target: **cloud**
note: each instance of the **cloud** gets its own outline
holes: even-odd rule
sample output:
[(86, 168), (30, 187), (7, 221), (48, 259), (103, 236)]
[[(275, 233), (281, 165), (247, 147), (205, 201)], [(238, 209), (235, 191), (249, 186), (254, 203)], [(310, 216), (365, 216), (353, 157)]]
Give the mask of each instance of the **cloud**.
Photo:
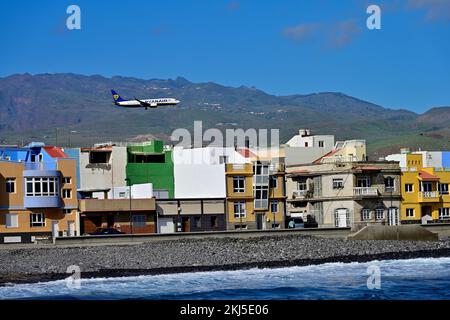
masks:
[(426, 20), (430, 22), (441, 21), (450, 21), (450, 0), (406, 0), (406, 9), (411, 10), (424, 10), (426, 13)]
[(229, 1), (231, 2), (227, 3), (226, 8), (231, 11), (234, 11), (239, 9), (240, 7), (240, 3), (236, 1)]
[(282, 33), (284, 37), (291, 40), (295, 42), (302, 42), (313, 36), (320, 29), (321, 25), (316, 23), (313, 23), (309, 24), (300, 24), (296, 26), (290, 27), (285, 28)]
[(300, 24), (292, 27), (288, 27), (283, 30), (282, 35), (286, 38), (297, 43), (301, 43), (311, 39), (317, 39), (323, 42), (324, 46), (327, 47), (338, 48), (350, 44), (357, 35), (362, 32), (362, 27), (354, 20), (345, 20), (327, 24), (323, 23), (318, 23)]
[(357, 35), (362, 32), (361, 26), (357, 24), (356, 20), (345, 20), (347, 21), (342, 21), (335, 24), (330, 28), (330, 32), (328, 38), (328, 45), (332, 47), (341, 47), (350, 44)]

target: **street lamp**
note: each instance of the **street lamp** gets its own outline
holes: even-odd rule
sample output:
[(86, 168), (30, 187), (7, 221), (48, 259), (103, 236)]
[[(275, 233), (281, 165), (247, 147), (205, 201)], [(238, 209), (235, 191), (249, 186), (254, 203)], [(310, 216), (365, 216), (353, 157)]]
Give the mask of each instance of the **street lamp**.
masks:
[(132, 203), (131, 186), (131, 182), (130, 178), (125, 178), (125, 182), (126, 181), (129, 188), (129, 217), (130, 229), (130, 233), (133, 234), (132, 216)]

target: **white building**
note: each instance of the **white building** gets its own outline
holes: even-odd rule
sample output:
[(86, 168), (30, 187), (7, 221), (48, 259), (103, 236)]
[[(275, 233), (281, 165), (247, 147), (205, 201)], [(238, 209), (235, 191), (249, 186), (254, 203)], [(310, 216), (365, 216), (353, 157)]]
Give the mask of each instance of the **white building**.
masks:
[(175, 198), (189, 199), (222, 198), (226, 198), (225, 163), (249, 163), (250, 161), (230, 147), (210, 147), (186, 149), (179, 147), (173, 149), (174, 173)]
[(97, 144), (90, 148), (73, 148), (67, 150), (69, 154), (77, 159), (78, 173), (78, 191), (84, 193), (92, 193), (94, 197), (101, 197), (101, 193), (107, 192), (115, 187), (120, 187), (126, 185), (126, 173), (127, 153), (126, 146), (118, 146), (114, 144)]
[(300, 129), (299, 134), (292, 137), (285, 145), (285, 161), (286, 165), (311, 163), (315, 160), (323, 156), (334, 149), (335, 145), (335, 139), (333, 135), (313, 135), (309, 129)]

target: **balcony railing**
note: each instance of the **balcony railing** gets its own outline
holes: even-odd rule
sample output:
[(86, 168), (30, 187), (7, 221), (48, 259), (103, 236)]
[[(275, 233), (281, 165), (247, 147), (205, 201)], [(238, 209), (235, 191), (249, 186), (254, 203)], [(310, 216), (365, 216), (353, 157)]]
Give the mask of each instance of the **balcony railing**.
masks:
[(374, 187), (355, 187), (354, 190), (354, 195), (357, 196), (377, 196), (378, 194), (378, 189)]
[(439, 193), (436, 191), (430, 191), (424, 192), (420, 191), (422, 192), (418, 192), (418, 196), (420, 200), (435, 200), (439, 198)]
[(305, 197), (306, 193), (307, 195), (307, 190), (297, 190), (293, 191), (293, 196), (296, 197)]

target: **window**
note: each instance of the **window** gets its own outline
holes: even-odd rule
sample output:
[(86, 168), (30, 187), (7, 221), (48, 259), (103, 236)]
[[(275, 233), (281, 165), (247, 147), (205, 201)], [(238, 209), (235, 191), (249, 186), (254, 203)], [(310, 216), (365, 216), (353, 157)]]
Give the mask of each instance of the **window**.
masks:
[(438, 186), (439, 193), (442, 195), (448, 195), (449, 193), (448, 184), (446, 183), (439, 183)]
[(302, 191), (306, 191), (307, 189), (307, 184), (304, 180), (303, 182), (298, 182), (297, 185), (297, 190)]
[(55, 177), (35, 177), (33, 178), (26, 178), (26, 196), (30, 197), (45, 196), (59, 196), (58, 187), (58, 179)]
[(70, 189), (64, 189), (62, 190), (63, 198), (68, 199), (70, 199), (72, 196), (72, 190)]
[(72, 209), (63, 209), (63, 213), (66, 215), (71, 214), (72, 213)]
[(19, 226), (18, 218), (18, 214), (12, 213), (10, 214), (6, 214), (6, 228), (18, 228)]
[(323, 148), (324, 146), (324, 141), (319, 141), (318, 144), (320, 148)]
[(63, 183), (66, 184), (71, 184), (71, 177), (64, 177), (63, 179)]
[(450, 217), (450, 208), (439, 208), (439, 219), (449, 219)]
[(195, 218), (194, 216), (194, 222), (195, 228), (200, 229), (201, 227), (201, 221), (200, 217), (196, 216)]
[(406, 217), (409, 217), (410, 218), (415, 216), (415, 213), (413, 208), (407, 208), (406, 211)]
[(238, 230), (243, 229), (243, 230), (247, 229), (247, 225), (235, 225), (235, 230)]
[(276, 176), (270, 176), (269, 180), (269, 184), (271, 189), (275, 189), (277, 188), (278, 180)]
[(344, 187), (343, 183), (343, 179), (341, 178), (335, 178), (337, 179), (333, 179), (333, 189), (342, 189)]
[(254, 205), (255, 209), (268, 209), (268, 204), (269, 206), (268, 199), (268, 186), (255, 186), (254, 199)]
[(392, 177), (385, 177), (384, 181), (385, 187), (385, 191), (387, 192), (391, 192), (395, 191), (395, 179)]
[(30, 227), (44, 227), (45, 225), (45, 221), (44, 214), (42, 213), (31, 213), (30, 216)]
[(278, 202), (277, 200), (273, 200), (272, 202), (271, 200), (271, 212), (273, 213), (277, 213), (278, 211)]
[(409, 193), (413, 192), (413, 184), (405, 184), (405, 192)]
[(428, 192), (432, 192), (432, 183), (430, 182), (422, 182), (420, 186), (421, 190), (419, 191)]
[(119, 192), (119, 198), (126, 198), (126, 192)]
[(265, 164), (258, 163), (254, 165), (254, 174), (259, 175), (268, 175), (269, 173), (269, 166)]
[(132, 226), (135, 227), (145, 227), (146, 225), (146, 216), (144, 215), (132, 215)]
[(245, 205), (245, 201), (236, 201), (238, 202), (234, 202), (234, 217), (236, 218), (245, 217), (246, 215)]
[(241, 176), (236, 176), (238, 177), (233, 177), (233, 192), (238, 193), (246, 192), (245, 191), (245, 177)]
[(6, 178), (6, 193), (15, 193), (15, 187), (16, 179), (14, 178)]
[(217, 216), (211, 216), (211, 228), (217, 228), (219, 227), (218, 223), (218, 219)]
[(309, 142), (305, 142), (305, 147), (308, 147), (309, 144), (307, 143)]
[(370, 209), (365, 208), (361, 210), (362, 220), (371, 220), (371, 213)]
[(384, 219), (384, 209), (382, 208), (377, 208), (375, 211), (375, 215), (377, 220), (381, 220)]
[(357, 180), (357, 187), (361, 187), (366, 188), (364, 187), (369, 187), (371, 186), (370, 179), (369, 177), (358, 177)]
[(111, 152), (107, 151), (91, 151), (89, 154), (89, 163), (92, 164), (104, 164), (109, 163)]

